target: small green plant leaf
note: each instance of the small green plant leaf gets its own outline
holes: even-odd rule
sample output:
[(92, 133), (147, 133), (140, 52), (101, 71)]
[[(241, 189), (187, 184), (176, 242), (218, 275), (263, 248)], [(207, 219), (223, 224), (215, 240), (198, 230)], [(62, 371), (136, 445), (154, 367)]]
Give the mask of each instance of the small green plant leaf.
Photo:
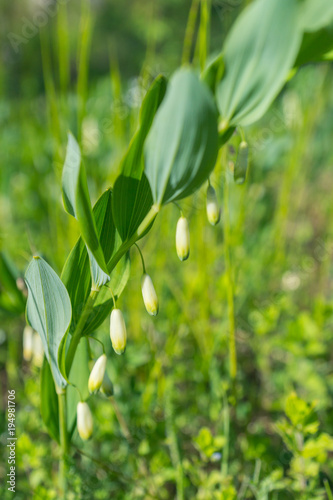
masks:
[(229, 140), (235, 132), (236, 128), (235, 126), (231, 126), (233, 127), (229, 127), (225, 130), (222, 130), (219, 134), (219, 147), (222, 147), (225, 143), (229, 141)]
[(237, 19), (226, 39), (224, 49), (224, 56), (225, 70), (223, 78), (217, 88), (217, 102), (223, 120), (232, 125), (248, 125), (259, 119), (265, 112), (285, 83), (289, 71), (293, 65), (297, 55), (301, 41), (302, 31), (299, 27), (299, 19), (298, 0), (257, 0), (247, 7)]
[[(87, 249), (81, 237), (80, 237), (66, 260), (61, 276), (70, 296), (73, 311), (70, 332), (74, 330), (82, 311), (89, 296), (91, 288), (91, 278), (89, 272), (89, 259)], [(106, 286), (102, 287), (100, 291), (92, 312), (90, 316), (84, 333), (88, 333), (99, 326), (110, 312), (113, 305), (112, 297), (110, 289), (117, 298), (122, 292), (128, 279), (130, 264), (128, 256), (124, 256), (110, 275), (111, 280)], [(121, 238), (117, 232), (113, 222), (112, 209), (112, 198), (113, 194), (110, 190), (106, 190), (98, 200), (94, 206), (93, 213), (100, 242), (106, 259), (109, 260), (117, 250), (121, 244)]]
[(30, 263), (26, 272), (25, 278), (28, 289), (28, 295), (26, 313), (28, 322), (39, 334), (42, 340), (45, 354), (50, 366), (56, 386), (63, 388), (68, 384), (62, 375), (58, 363), (58, 353), (60, 344), (68, 329), (71, 321), (72, 312), (70, 299), (66, 288), (58, 276), (50, 266), (41, 257), (34, 257)]
[(169, 202), (183, 198), (193, 193), (207, 179), (214, 167), (217, 155), (218, 147), (217, 114), (212, 94), (206, 85), (199, 78), (193, 70), (186, 68), (182, 68), (175, 73), (171, 79), (164, 99), (157, 112), (145, 144), (145, 172), (151, 187), (154, 203), (160, 206)]
[(285, 412), (287, 416), (290, 420), (294, 427), (300, 430), (306, 434), (312, 434), (317, 432), (319, 424), (318, 420), (314, 411), (314, 404), (309, 404), (300, 398), (293, 392), (287, 397)]
[(62, 182), (63, 200), (66, 211), (78, 220), (80, 230), (82, 237), (88, 248), (91, 265), (91, 270), (93, 282), (98, 288), (109, 280), (105, 258), (99, 240), (95, 222), (92, 211), (87, 182), (85, 171), (81, 159), (81, 154), (79, 146), (72, 134), (69, 133), (66, 155), (63, 171)]
[(55, 386), (51, 371), (50, 366), (45, 356), (44, 359), (41, 371), (41, 393), (40, 398), (41, 410), (41, 414), (43, 421), (46, 426), (51, 437), (58, 442), (60, 441), (59, 434), (59, 421), (58, 398), (56, 392)]
[(330, 24), (333, 20), (333, 4), (332, 0), (302, 0), (299, 2), (300, 16), (300, 21), (302, 29), (307, 32), (311, 32), (316, 31)]
[(135, 232), (151, 207), (153, 202), (150, 187), (144, 172), (143, 151), (144, 143), (157, 110), (165, 94), (166, 88), (166, 79), (160, 75), (154, 81), (148, 91), (143, 101), (140, 113), (139, 128), (134, 136), (124, 157), (121, 164), (121, 173), (115, 183), (113, 193), (113, 211), (115, 224), (123, 241), (129, 239)]
[(98, 328), (98, 327), (110, 313), (114, 305), (112, 296), (110, 290), (111, 290), (116, 299), (121, 295), (126, 285), (130, 275), (130, 260), (128, 252), (118, 263), (112, 272), (110, 281), (103, 287), (101, 289), (95, 302), (92, 312), (87, 321), (87, 323), (84, 329), (84, 334), (89, 334)]

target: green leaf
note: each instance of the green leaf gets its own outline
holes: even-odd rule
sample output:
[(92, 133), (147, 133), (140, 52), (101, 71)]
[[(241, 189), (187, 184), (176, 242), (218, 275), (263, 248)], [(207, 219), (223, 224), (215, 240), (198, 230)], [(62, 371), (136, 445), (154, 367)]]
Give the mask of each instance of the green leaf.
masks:
[(171, 79), (164, 99), (157, 112), (145, 144), (145, 171), (151, 187), (154, 203), (160, 205), (189, 196), (207, 179), (214, 167), (217, 155), (218, 147), (217, 116), (216, 109), (212, 95), (205, 83), (201, 82), (196, 73), (189, 68), (182, 68), (175, 73)]
[(72, 312), (70, 299), (66, 288), (58, 276), (48, 264), (41, 257), (34, 257), (28, 267), (25, 277), (28, 289), (28, 296), (26, 312), (28, 323), (38, 332), (41, 337), (46, 357), (50, 364), (51, 369), (56, 386), (61, 388), (65, 387), (67, 383), (60, 371), (58, 363), (58, 353), (60, 344), (68, 329), (71, 321)]
[(44, 359), (41, 371), (41, 392), (40, 396), (41, 414), (43, 421), (46, 426), (51, 437), (59, 443), (60, 440), (59, 435), (59, 422), (58, 399), (56, 392), (55, 386), (51, 371), (50, 366), (45, 356)]
[(81, 154), (79, 146), (74, 137), (69, 132), (66, 156), (63, 170), (62, 183), (63, 199), (65, 208), (67, 212), (77, 219), (79, 224), (81, 234), (88, 248), (91, 265), (91, 270), (93, 282), (98, 288), (108, 281), (109, 277), (107, 273), (107, 268), (104, 255), (99, 240), (95, 222), (92, 211), (87, 182), (85, 171), (81, 159)]
[(157, 110), (165, 94), (166, 88), (166, 79), (160, 75), (154, 81), (148, 91), (143, 101), (140, 113), (139, 128), (132, 140), (121, 164), (121, 173), (114, 184), (113, 197), (113, 211), (115, 224), (123, 241), (129, 239), (135, 232), (151, 207), (153, 202), (150, 187), (144, 172), (143, 151), (144, 143)]
[(224, 76), (217, 89), (217, 102), (223, 120), (232, 125), (248, 125), (259, 119), (265, 112), (284, 85), (289, 71), (293, 65), (301, 42), (302, 32), (299, 27), (298, 10), (298, 0), (257, 0), (245, 9), (237, 19), (226, 39), (224, 49), (224, 55), (225, 71)]
[(19, 276), (12, 261), (2, 252), (0, 252), (0, 308), (1, 308), (11, 313), (19, 314), (23, 312), (25, 308), (25, 299), (21, 291), (18, 289), (16, 281)]
[(300, 10), (300, 23), (303, 30), (307, 32), (312, 32), (320, 29), (329, 24), (333, 21), (333, 4), (332, 0), (300, 0), (299, 8)]
[[(89, 271), (89, 260), (86, 247), (81, 237), (80, 237), (71, 252), (64, 266), (61, 277), (68, 291), (72, 306), (72, 320), (70, 331), (73, 332), (90, 293), (91, 289), (91, 279)], [(109, 287), (116, 297), (121, 294), (129, 276), (129, 271), (130, 265), (128, 256), (124, 256), (118, 264), (111, 274), (111, 280), (106, 286), (101, 288), (97, 299), (85, 330), (83, 331), (86, 333), (91, 331), (99, 326), (110, 312), (113, 304)], [(113, 193), (108, 189), (98, 200), (94, 206), (93, 213), (101, 246), (106, 259), (109, 260), (121, 244), (121, 239), (114, 226), (112, 214), (112, 199)]]
[(298, 67), (308, 63), (314, 62), (318, 62), (330, 59), (333, 59), (333, 25), (330, 25), (316, 32), (312, 33), (305, 33), (302, 42), (294, 67)]

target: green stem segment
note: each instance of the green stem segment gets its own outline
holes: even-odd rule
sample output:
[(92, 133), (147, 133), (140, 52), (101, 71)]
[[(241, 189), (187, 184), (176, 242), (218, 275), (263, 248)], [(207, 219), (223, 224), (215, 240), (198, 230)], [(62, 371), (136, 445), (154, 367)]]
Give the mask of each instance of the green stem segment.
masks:
[(66, 394), (66, 390), (64, 389), (58, 392), (59, 420), (60, 443), (61, 449), (61, 455), (59, 467), (59, 485), (61, 494), (61, 498), (65, 500), (66, 496), (67, 478), (67, 457), (69, 449), (69, 445), (67, 427), (67, 415)]
[(229, 371), (231, 380), (235, 380), (237, 373), (237, 357), (236, 350), (235, 327), (234, 300), (234, 291), (233, 274), (231, 254), (231, 232), (230, 223), (229, 200), (229, 188), (228, 169), (226, 152), (224, 152), (223, 157), (225, 176), (224, 203), (224, 245), (225, 255), (226, 277), (228, 311), (229, 331)]

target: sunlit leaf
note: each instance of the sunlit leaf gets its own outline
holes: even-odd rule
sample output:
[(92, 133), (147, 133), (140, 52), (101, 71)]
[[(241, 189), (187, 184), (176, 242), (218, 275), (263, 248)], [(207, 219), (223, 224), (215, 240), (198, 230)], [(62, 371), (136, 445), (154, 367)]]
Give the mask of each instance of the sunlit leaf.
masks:
[(67, 383), (60, 371), (58, 363), (58, 353), (60, 344), (68, 329), (71, 321), (72, 312), (70, 299), (66, 288), (58, 276), (48, 264), (41, 257), (34, 257), (28, 267), (25, 277), (28, 289), (28, 296), (26, 313), (28, 322), (39, 334), (42, 340), (44, 351), (50, 366), (53, 376), (56, 385), (61, 388), (65, 387)]
[(154, 202), (159, 205), (183, 198), (193, 193), (208, 177), (214, 167), (218, 149), (217, 114), (212, 94), (205, 83), (201, 82), (196, 73), (189, 68), (182, 68), (174, 74), (168, 86), (165, 98), (157, 112), (145, 144), (145, 171), (151, 187)]

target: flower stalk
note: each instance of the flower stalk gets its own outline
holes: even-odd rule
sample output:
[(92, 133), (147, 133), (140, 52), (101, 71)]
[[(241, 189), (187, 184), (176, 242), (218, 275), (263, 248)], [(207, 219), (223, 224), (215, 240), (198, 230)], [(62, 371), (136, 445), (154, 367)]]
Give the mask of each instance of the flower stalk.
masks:
[(224, 200), (224, 246), (226, 275), (226, 283), (228, 310), (229, 334), (229, 369), (230, 379), (234, 381), (237, 374), (237, 357), (236, 350), (235, 327), (234, 300), (234, 291), (233, 272), (231, 254), (231, 233), (230, 222), (229, 199), (229, 172), (228, 168), (226, 148), (222, 148), (222, 159), (225, 177)]

